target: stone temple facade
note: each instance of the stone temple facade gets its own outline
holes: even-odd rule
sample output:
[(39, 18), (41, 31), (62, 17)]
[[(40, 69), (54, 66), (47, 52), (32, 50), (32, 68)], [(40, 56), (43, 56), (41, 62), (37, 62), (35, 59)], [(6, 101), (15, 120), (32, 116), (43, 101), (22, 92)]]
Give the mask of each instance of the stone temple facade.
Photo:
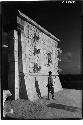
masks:
[[(11, 82), (9, 83), (13, 82), (15, 91), (15, 99), (23, 98), (24, 99), (28, 99), (32, 101), (33, 101), (39, 98), (38, 95), (39, 92), (43, 98), (43, 96), (47, 96), (48, 92), (46, 85), (48, 84), (48, 79), (49, 71), (53, 72), (52, 73), (54, 88), (54, 92), (57, 92), (63, 89), (62, 88), (59, 78), (58, 69), (59, 71), (58, 64), (59, 59), (58, 57), (58, 53), (61, 52), (60, 48), (58, 48), (58, 44), (60, 40), (58, 39), (53, 35), (39, 25), (28, 17), (19, 11), (19, 13), (17, 16), (17, 28), (10, 33), (9, 38), (9, 61), (10, 64), (9, 77), (10, 80), (10, 77), (13, 79), (14, 78), (14, 81), (9, 81)], [(14, 69), (14, 72), (10, 71), (13, 69)], [(13, 77), (10, 76), (15, 76)], [(12, 66), (13, 68), (11, 68)], [(14, 61), (11, 61), (12, 60)]]

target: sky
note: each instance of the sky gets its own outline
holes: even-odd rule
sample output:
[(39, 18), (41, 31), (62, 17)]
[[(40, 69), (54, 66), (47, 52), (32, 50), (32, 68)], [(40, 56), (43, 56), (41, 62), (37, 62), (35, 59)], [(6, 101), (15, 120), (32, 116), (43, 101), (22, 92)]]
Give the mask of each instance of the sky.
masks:
[[(70, 4), (71, 3), (53, 2), (49, 2), (45, 1), (41, 2), (40, 1), (38, 2), (21, 2), (19, 3), (15, 2), (13, 3), (12, 1), (12, 4), (7, 2), (7, 3), (4, 4), (3, 2), (2, 7), (2, 17), (3, 26), (5, 26), (5, 24), (9, 23), (10, 17), (14, 15), (16, 9), (20, 10), (23, 13), (30, 17), (33, 20), (50, 32), (57, 37), (60, 41), (58, 45), (61, 48), (62, 52), (61, 56), (61, 61), (59, 64), (59, 66), (62, 70), (61, 74), (80, 74), (81, 56), (81, 29), (82, 31), (81, 24), (81, 4), (77, 2)], [(4, 29), (3, 27), (3, 31), (4, 33)], [(13, 19), (12, 21), (14, 21)]]

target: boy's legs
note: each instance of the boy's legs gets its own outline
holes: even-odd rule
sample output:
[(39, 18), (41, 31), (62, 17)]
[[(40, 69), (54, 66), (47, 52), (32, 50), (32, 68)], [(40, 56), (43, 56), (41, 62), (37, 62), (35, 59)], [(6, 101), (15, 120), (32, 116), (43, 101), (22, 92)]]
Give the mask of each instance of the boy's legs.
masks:
[(53, 87), (51, 91), (52, 97), (53, 100), (54, 98), (54, 89)]
[(48, 101), (49, 99), (49, 93), (50, 91), (48, 89)]

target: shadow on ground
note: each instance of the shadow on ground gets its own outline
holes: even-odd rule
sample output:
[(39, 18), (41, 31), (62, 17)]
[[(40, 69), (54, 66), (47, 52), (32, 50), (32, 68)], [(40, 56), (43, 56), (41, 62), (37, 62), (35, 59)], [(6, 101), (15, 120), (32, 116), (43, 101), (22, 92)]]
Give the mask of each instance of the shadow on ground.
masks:
[(56, 108), (56, 109), (60, 109), (72, 112), (78, 112), (79, 110), (79, 108), (78, 107), (74, 107), (61, 104), (60, 104), (51, 103), (47, 105), (47, 107)]

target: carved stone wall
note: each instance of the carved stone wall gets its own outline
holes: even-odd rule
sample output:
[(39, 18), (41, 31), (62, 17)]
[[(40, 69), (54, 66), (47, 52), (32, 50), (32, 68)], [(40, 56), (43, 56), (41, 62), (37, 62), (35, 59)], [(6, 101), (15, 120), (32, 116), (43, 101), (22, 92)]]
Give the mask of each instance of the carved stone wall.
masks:
[[(47, 35), (47, 34), (40, 29), (35, 25), (34, 26), (33, 20), (31, 23), (29, 22), (30, 20), (25, 21), (25, 20), (18, 16), (17, 19), (17, 23), (18, 25), (17, 34), (19, 29), (20, 30), (20, 34), (16, 35), (16, 37), (20, 35), (21, 41), (20, 39), (21, 44), (20, 45), (22, 46), (17, 45), (16, 45), (16, 39), (15, 42), (16, 47), (15, 51), (15, 60), (17, 60), (16, 67), (17, 67), (19, 74), (19, 69), (21, 69), (22, 67), (23, 69), (24, 79), (24, 83), (22, 83), (20, 84), (25, 84), (28, 98), (32, 101), (36, 99), (38, 99), (38, 94), (36, 90), (37, 90), (35, 84), (36, 80), (38, 82), (38, 86), (42, 97), (47, 95), (47, 88), (46, 86), (48, 82), (48, 72), (50, 71), (52, 72), (54, 84), (55, 92), (61, 90), (62, 88), (58, 75), (58, 63), (59, 59), (58, 57), (58, 53), (60, 50), (61, 49), (57, 48), (58, 44), (57, 40), (55, 40)], [(19, 49), (20, 53), (22, 54), (20, 58), (18, 58), (16, 51), (18, 51), (18, 49)], [(21, 68), (19, 61), (21, 57)], [(22, 50), (20, 50), (19, 47), (23, 47), (22, 48)], [(14, 83), (19, 85), (20, 83)], [(19, 87), (18, 85), (18, 89), (19, 91)], [(16, 80), (19, 82), (21, 81)], [(18, 66), (20, 68), (18, 69)], [(17, 74), (17, 71), (16, 72)]]

